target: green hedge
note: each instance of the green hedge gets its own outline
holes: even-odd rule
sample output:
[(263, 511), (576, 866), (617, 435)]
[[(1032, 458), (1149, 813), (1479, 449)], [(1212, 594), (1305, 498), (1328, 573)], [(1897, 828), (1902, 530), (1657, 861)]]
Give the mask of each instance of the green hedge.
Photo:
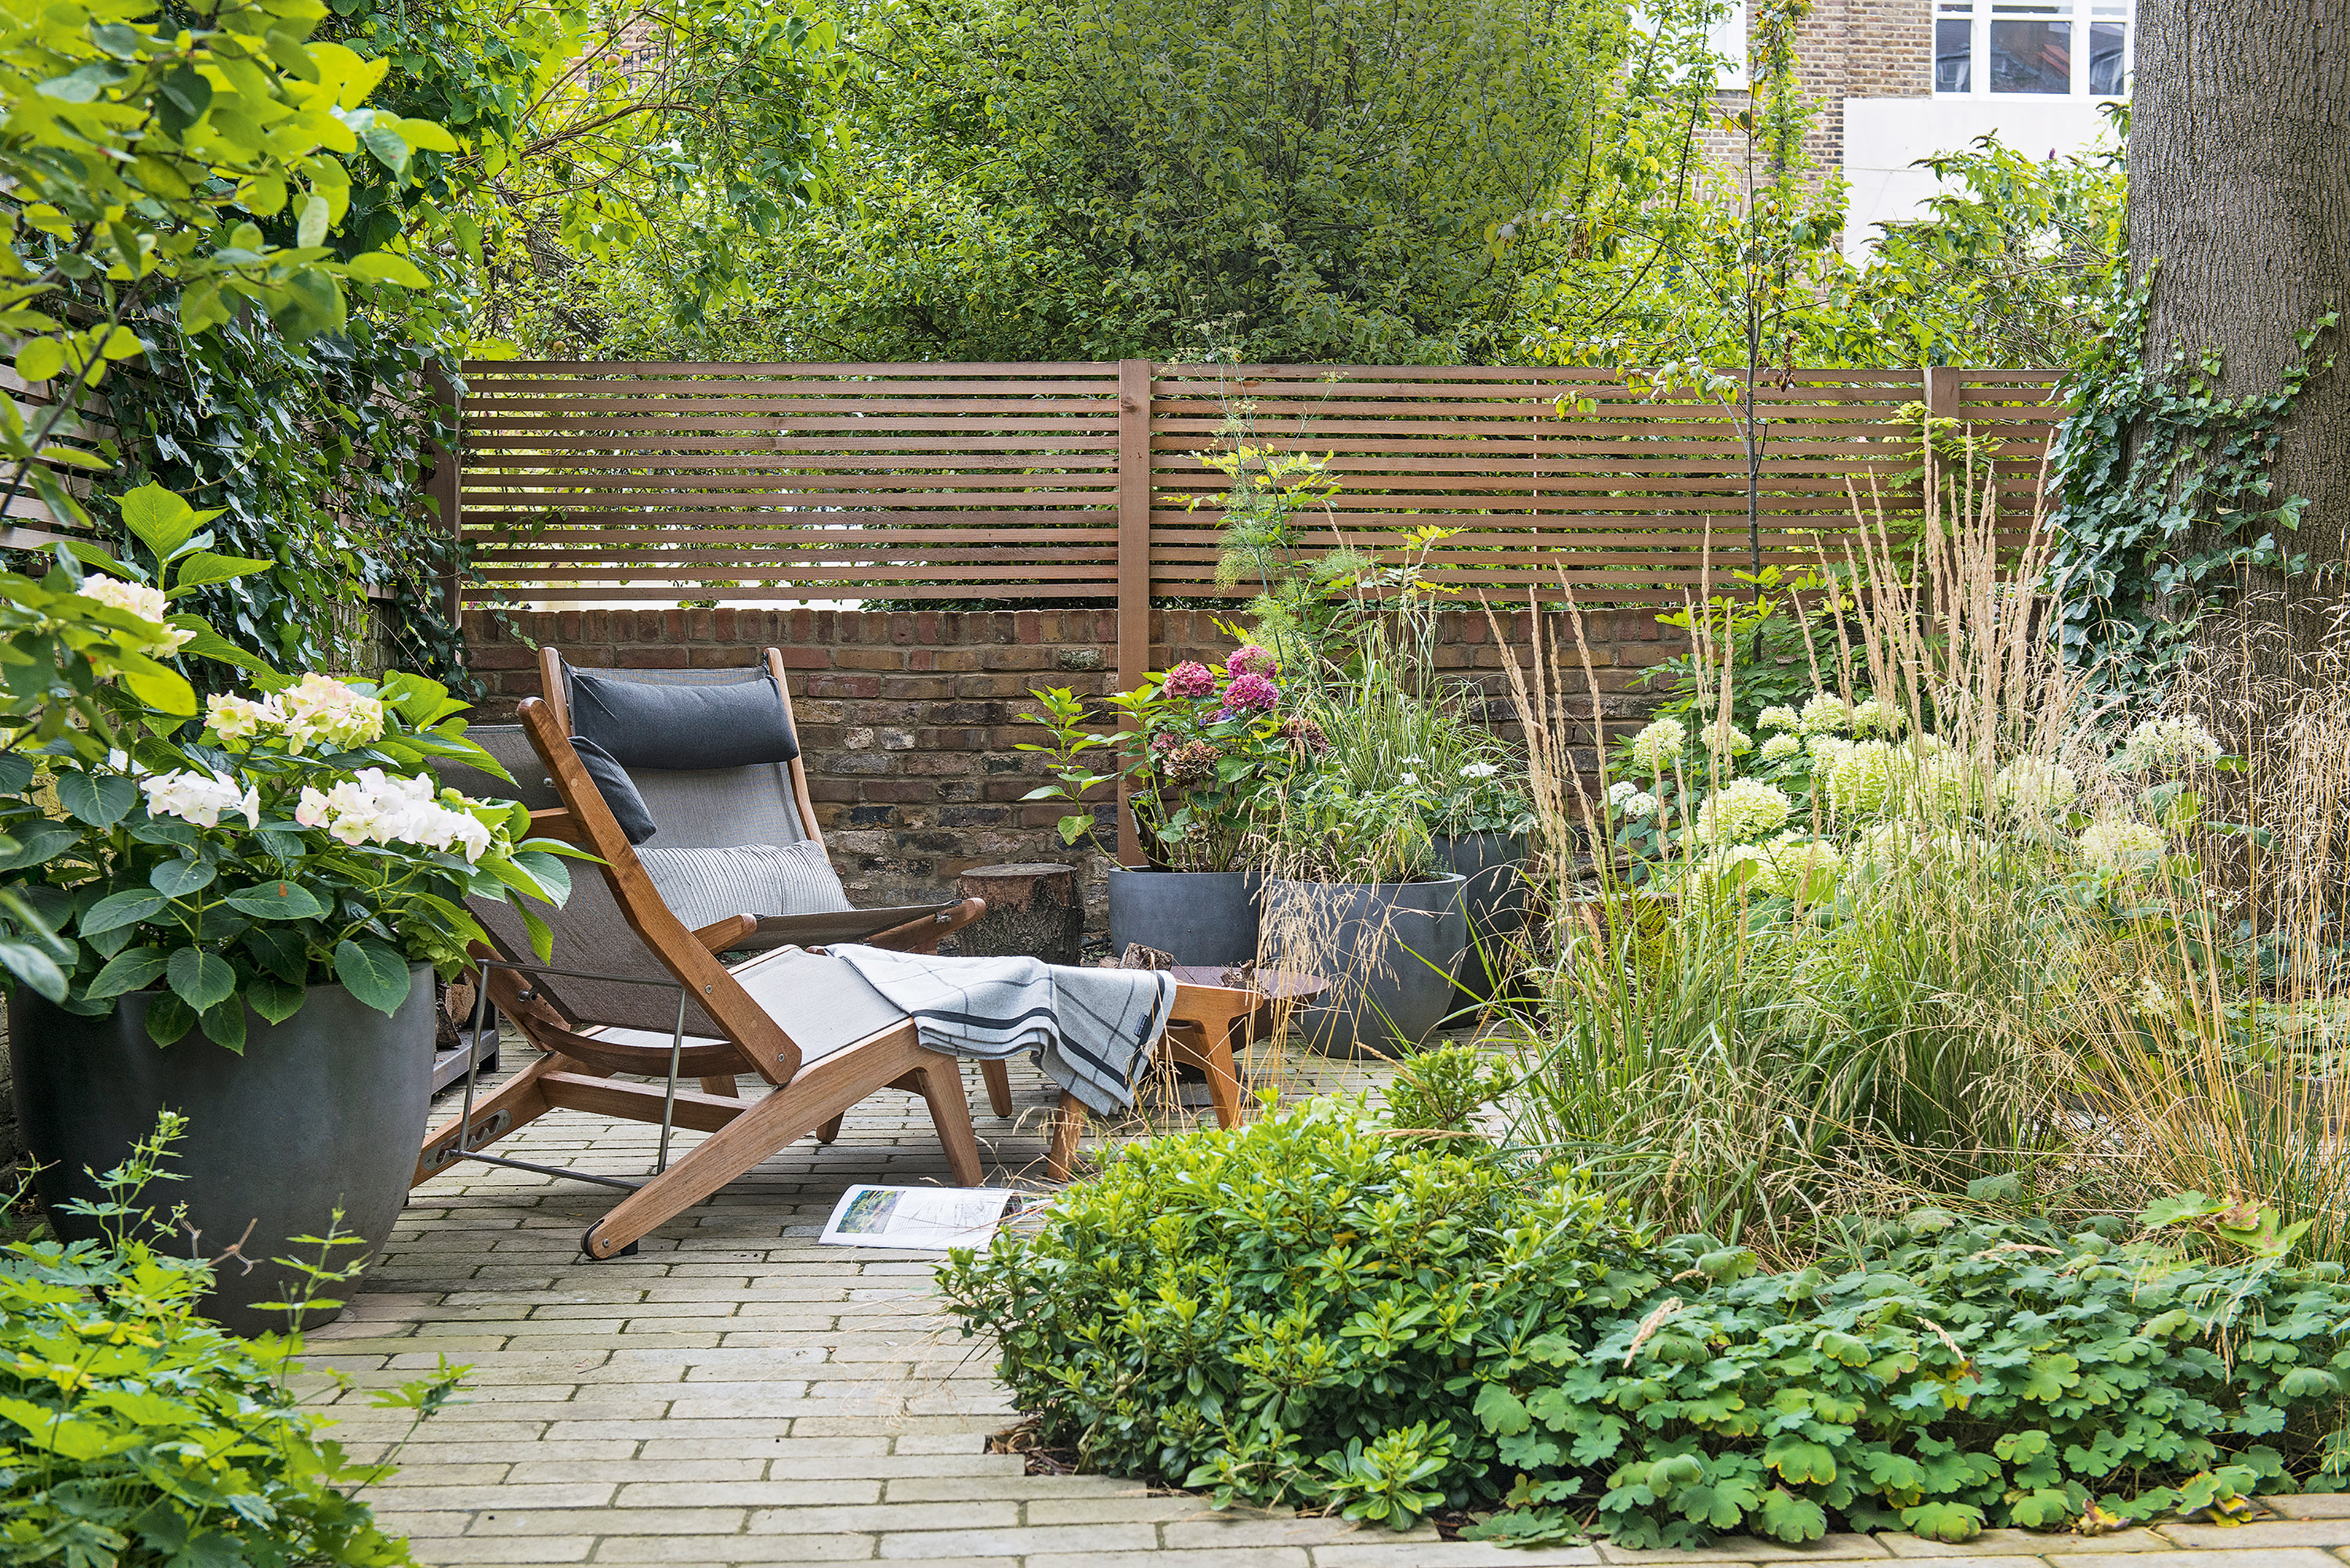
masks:
[(1627, 1545), (1693, 1545), (1735, 1530), (1800, 1542), (1835, 1528), (1902, 1528), (1955, 1542), (1991, 1526), (2105, 1528), (2173, 1513), (2238, 1512), (2251, 1491), (2334, 1485), (2344, 1458), (2341, 1369), (2350, 1366), (2350, 1293), (2336, 1265), (2291, 1265), (2273, 1217), (2196, 1200), (2070, 1232), (2042, 1220), (1972, 1221), (1929, 1210), (1859, 1245), (1847, 1265), (1762, 1274), (1750, 1253), (1701, 1236), (1651, 1240), (1572, 1173), (1516, 1162), (1473, 1137), (1405, 1132), (1350, 1104), (1322, 1099), (1232, 1133), (1205, 1131), (1130, 1146), (1096, 1179), (1072, 1187), (1033, 1234), (1000, 1237), (989, 1255), (955, 1254), (940, 1278), (964, 1331), (995, 1335), (1003, 1378), (1051, 1444), (1074, 1449), (1087, 1466), (1212, 1490), (1217, 1501), (1316, 1506), (1404, 1528), (1436, 1509), (1492, 1511), (1479, 1533), (1523, 1540), (1601, 1532)]

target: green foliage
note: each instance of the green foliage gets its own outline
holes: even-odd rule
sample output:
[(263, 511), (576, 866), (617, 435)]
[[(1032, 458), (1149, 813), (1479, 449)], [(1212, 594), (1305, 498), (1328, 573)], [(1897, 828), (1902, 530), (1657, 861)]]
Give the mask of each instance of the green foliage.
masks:
[(1700, 1233), (1653, 1243), (1575, 1177), (1515, 1166), (1477, 1140), (1392, 1137), (1350, 1105), (1318, 1099), (1235, 1132), (1199, 1132), (1128, 1147), (1097, 1179), (1071, 1188), (1034, 1234), (1001, 1238), (985, 1258), (956, 1252), (940, 1279), (966, 1331), (993, 1333), (1014, 1397), (1087, 1465), (1211, 1490), (1218, 1503), (1307, 1504), (1403, 1528), (1431, 1509), (1502, 1505), (1480, 1533), (1526, 1542), (1601, 1532), (1626, 1546), (1697, 1546), (1733, 1531), (1798, 1543), (1839, 1528), (1900, 1528), (1953, 1542), (1998, 1527), (2062, 1528), (2094, 1510), (2116, 1521), (2198, 1515), (2258, 1491), (2334, 1485), (2349, 1467), (2340, 1378), (2350, 1366), (2350, 1291), (2337, 1264), (2290, 1265), (2256, 1223), (2250, 1251), (2216, 1228), (2191, 1251), (2170, 1240), (2180, 1214), (2152, 1212), (2140, 1240), (2118, 1219), (2072, 1231), (2041, 1220), (1991, 1223), (1927, 1209), (1856, 1240), (1848, 1262), (1761, 1273), (1754, 1253)]
[(969, 1332), (992, 1331), (1003, 1354), (1001, 1374), (1051, 1442), (1074, 1448), (1088, 1465), (1211, 1490), (1219, 1501), (1301, 1501), (1406, 1529), (1439, 1498), (1457, 1506), (1499, 1495), (1498, 1444), (1476, 1412), (1483, 1389), (1534, 1359), (1574, 1354), (1552, 1331), (1598, 1307), (1620, 1311), (1658, 1282), (1637, 1260), (1640, 1239), (1612, 1205), (1569, 1179), (1528, 1181), (1478, 1140), (1399, 1139), (1354, 1104), (1318, 1098), (1233, 1131), (1191, 1134), (1125, 1147), (1100, 1178), (1068, 1189), (1035, 1234), (1000, 1237), (984, 1257), (957, 1251), (940, 1277), (950, 1307)]
[[(395, 325), (355, 316), (344, 330), (292, 341), (263, 317), (247, 315), (198, 337), (181, 335), (169, 304), (134, 324), (146, 347), (141, 362), (109, 383), (120, 484), (156, 483), (217, 514), (207, 525), (222, 549), (269, 563), (268, 570), (208, 587), (187, 601), (229, 640), (271, 665), (373, 673), (364, 639), (371, 621), (387, 635), (382, 662), (468, 688), (458, 628), (446, 616), (443, 575), (456, 567), (455, 549), (421, 483), (440, 412), (425, 389), (426, 353)], [(130, 546), (110, 498), (90, 503), (100, 529)]]
[(2336, 1485), (2343, 1368), (2350, 1366), (2350, 1293), (2336, 1264), (2293, 1266), (2233, 1247), (2207, 1259), (2180, 1251), (2160, 1235), (2125, 1242), (2118, 1220), (2072, 1231), (2045, 1221), (1969, 1222), (1930, 1209), (1908, 1215), (1845, 1265), (1751, 1275), (1752, 1259), (1702, 1235), (1676, 1238), (1654, 1255), (1652, 1269), (1701, 1282), (1604, 1324), (1555, 1372), (1532, 1365), (1485, 1407), (1520, 1506), (1490, 1521), (1483, 1534), (1520, 1541), (1599, 1528), (1621, 1545), (1697, 1545), (1731, 1530), (1801, 1542), (1834, 1528), (1906, 1529), (1940, 1541), (1968, 1541), (1987, 1528), (2062, 1529), (2095, 1507), (2117, 1521), (2193, 1516), (2258, 1490), (2293, 1490), (2296, 1479)]
[(2268, 467), (2303, 389), (2334, 362), (2317, 347), (2339, 324), (2331, 311), (2296, 337), (2303, 358), (2281, 371), (2276, 389), (2230, 397), (2220, 389), (2223, 368), (2216, 351), (2173, 348), (2166, 358), (2147, 340), (2149, 278), (2120, 306), (2113, 330), (2069, 394), (2071, 412), (2051, 456), (2054, 576), (2063, 608), (2059, 635), (2065, 659), (2086, 672), (2093, 691), (2136, 699), (2158, 691), (2175, 672), (2198, 625), (2244, 567), (2269, 568), (2293, 577), (2309, 566), (2290, 548), (2306, 498), (2276, 495)]
[[(1640, 121), (1667, 110), (1610, 78), (1624, 45), (1619, 9), (1586, 1), (1312, 5), (1306, 0), (1241, 0), (1204, 9), (1170, 0), (997, 0), (964, 7), (913, 1), (851, 12), (856, 66), (841, 85), (849, 124), (833, 201), (784, 233), (757, 260), (759, 296), (727, 328), (793, 358), (1083, 359), (1232, 350), (1248, 361), (1435, 362), (1512, 358), (1517, 284), (1539, 254), (1494, 244), (1502, 229), (1535, 211), (1583, 200), (1614, 116)], [(640, 266), (615, 292), (611, 342), (650, 348), (671, 291), (656, 267)]]
[[(197, 1314), (213, 1265), (151, 1242), (149, 1234), (170, 1229), (168, 1215), (138, 1204), (142, 1188), (170, 1175), (160, 1167), (181, 1122), (168, 1112), (157, 1134), (101, 1179), (107, 1200), (73, 1209), (98, 1218), (105, 1241), (9, 1243), (0, 1268), (0, 1560), (14, 1564), (337, 1563), (374, 1567), (411, 1562), (404, 1542), (380, 1531), (356, 1490), (392, 1473), (390, 1465), (356, 1465), (321, 1432), (328, 1419), (304, 1410), (290, 1388), (303, 1343), (293, 1334), (240, 1340)], [(375, 1406), (429, 1415), (449, 1401), (463, 1371), (443, 1361), (438, 1373), (375, 1397)], [(309, 1278), (290, 1312), (333, 1305), (317, 1291), (354, 1272), (328, 1266), (333, 1248), (354, 1239), (331, 1233), (300, 1241), (320, 1247), (321, 1262), (286, 1261)]]
[(1384, 1091), (1385, 1112), (1396, 1127), (1453, 1133), (1471, 1133), (1476, 1114), (1515, 1085), (1516, 1075), (1506, 1061), (1468, 1044), (1451, 1044), (1402, 1056)]
[(30, 480), (54, 513), (78, 517), (78, 506), (45, 463), (105, 468), (104, 461), (57, 441), (79, 391), (99, 384), (109, 364), (141, 351), (125, 320), (142, 301), (175, 293), (180, 331), (196, 337), (254, 308), (295, 340), (345, 326), (353, 295), (397, 301), (431, 282), (411, 258), (391, 248), (340, 249), (328, 241), (348, 213), (351, 175), (344, 158), (373, 160), (393, 180), (406, 180), (417, 149), (455, 151), (456, 142), (437, 123), (360, 107), (388, 67), (335, 44), (307, 41), (325, 8), (314, 0), (221, 0), (161, 21), (151, 0), (110, 0), (108, 4), (13, 12), (0, 39), (0, 171), (14, 196), (1, 220), (11, 242), (0, 265), (0, 328), (17, 337), (17, 374), (65, 389), (53, 410), (30, 424), (15, 405), (0, 410), (0, 449), (14, 464), (10, 493)]

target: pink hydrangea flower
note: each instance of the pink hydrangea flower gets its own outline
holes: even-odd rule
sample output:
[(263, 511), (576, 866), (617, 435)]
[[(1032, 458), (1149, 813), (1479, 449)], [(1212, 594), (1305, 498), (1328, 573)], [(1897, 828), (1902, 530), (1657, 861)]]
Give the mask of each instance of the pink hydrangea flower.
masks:
[(1224, 701), (1228, 710), (1237, 711), (1269, 711), (1279, 704), (1280, 690), (1276, 683), (1263, 674), (1247, 673), (1233, 678), (1225, 688)]
[(1277, 670), (1277, 662), (1271, 651), (1258, 644), (1251, 643), (1239, 648), (1226, 659), (1224, 667), (1229, 675), (1235, 678), (1248, 675), (1273, 676)]
[(1215, 675), (1206, 666), (1195, 661), (1184, 661), (1169, 671), (1162, 684), (1162, 691), (1169, 695), (1187, 699), (1198, 699), (1212, 695), (1215, 690)]

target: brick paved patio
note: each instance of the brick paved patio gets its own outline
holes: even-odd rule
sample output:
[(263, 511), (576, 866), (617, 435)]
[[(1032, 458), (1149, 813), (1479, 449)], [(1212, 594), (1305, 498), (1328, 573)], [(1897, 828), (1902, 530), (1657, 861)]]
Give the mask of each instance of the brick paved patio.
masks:
[[(2350, 1499), (2286, 1500), (2285, 1519), (2231, 1529), (2182, 1525), (2094, 1540), (1996, 1532), (1960, 1549), (1899, 1537), (1838, 1537), (1804, 1551), (1732, 1542), (1701, 1553), (1636, 1553), (1607, 1547), (1513, 1552), (1325, 1521), (1230, 1512), (1109, 1478), (1028, 1476), (1019, 1457), (984, 1453), (984, 1438), (1011, 1420), (985, 1350), (960, 1339), (934, 1309), (929, 1255), (816, 1247), (814, 1238), (841, 1191), (857, 1181), (920, 1182), (947, 1174), (918, 1102), (889, 1092), (853, 1114), (833, 1147), (801, 1143), (646, 1241), (639, 1256), (589, 1264), (577, 1251), (580, 1231), (613, 1200), (608, 1190), (475, 1165), (420, 1189), (351, 1314), (313, 1336), (314, 1362), (353, 1373), (360, 1387), (340, 1398), (337, 1435), (364, 1459), (380, 1458), (404, 1426), (366, 1407), (364, 1392), (429, 1370), (440, 1354), (474, 1365), (469, 1403), (436, 1417), (404, 1453), (402, 1473), (371, 1496), (423, 1563), (801, 1563), (877, 1561), (905, 1568), (1422, 1568), (1641, 1562), (1741, 1563), (1936, 1557), (1948, 1568), (2087, 1568), (2128, 1552), (2132, 1568), (2337, 1568), (2350, 1561)], [(541, 1122), (506, 1145), (525, 1157), (632, 1176), (650, 1168), (655, 1129), (567, 1115)], [(978, 1128), (1003, 1184), (1040, 1169), (1046, 1092), (1023, 1064), (1014, 1071), (1023, 1119), (1010, 1125), (989, 1115), (970, 1073)], [(1361, 1086), (1365, 1076), (1316, 1060), (1288, 1072), (1292, 1088)]]

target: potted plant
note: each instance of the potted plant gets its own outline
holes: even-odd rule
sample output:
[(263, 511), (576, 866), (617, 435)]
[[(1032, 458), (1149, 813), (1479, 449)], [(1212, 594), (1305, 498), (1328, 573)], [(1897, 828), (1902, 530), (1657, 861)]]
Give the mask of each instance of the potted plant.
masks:
[(1263, 897), (1263, 942), (1267, 966), (1326, 978), (1330, 988), (1296, 1020), (1307, 1040), (1326, 1054), (1343, 1056), (1381, 1055), (1419, 1047), (1453, 1010), (1453, 990), (1468, 941), (1465, 877), (1440, 866), (1426, 822), (1429, 795), (1417, 778), (1402, 775), (1386, 788), (1361, 788), (1334, 771), (1308, 776), (1289, 791), (1277, 820)]
[[(1044, 711), (1031, 717), (1052, 732), (1053, 743), (1020, 748), (1046, 753), (1055, 781), (1023, 798), (1079, 801), (1097, 789), (1123, 781), (1148, 861), (1140, 866), (1113, 867), (1108, 875), (1110, 940), (1117, 952), (1134, 942), (1169, 953), (1183, 964), (1232, 964), (1256, 957), (1260, 932), (1251, 853), (1283, 781), (1327, 748), (1317, 726), (1283, 712), (1284, 694), (1274, 657), (1252, 643), (1238, 649), (1217, 670), (1191, 660), (1149, 677), (1139, 689), (1107, 698), (1110, 707), (1131, 719), (1131, 728), (1106, 734), (1089, 730), (1083, 701), (1066, 689), (1033, 692)], [(1058, 825), (1064, 844), (1076, 845), (1099, 830), (1093, 812), (1064, 815)]]
[(1535, 821), (1520, 772), (1502, 749), (1489, 745), (1475, 749), (1427, 778), (1432, 801), (1433, 846), (1438, 863), (1463, 876), (1470, 950), (1464, 959), (1456, 1001), (1465, 1004), (1490, 1002), (1507, 981), (1516, 942), (1525, 925), (1525, 836)]
[[(530, 837), (527, 809), (433, 789), (429, 760), (451, 757), (504, 776), (454, 715), (464, 707), (433, 681), (399, 673), (374, 683), (309, 674), (294, 680), (259, 666), (192, 616), (168, 613), (172, 597), (264, 565), (211, 555), (201, 514), (151, 485), (124, 499), (125, 524), (155, 555), (152, 574), (78, 545), (38, 580), (0, 573), (7, 683), (0, 707), (0, 961), (11, 980), (10, 1046), (19, 1115), (52, 1225), (68, 1241), (99, 1236), (97, 1177), (120, 1164), (167, 1108), (190, 1120), (177, 1160), (179, 1250), (244, 1261), (218, 1267), (206, 1311), (241, 1334), (283, 1325), (255, 1304), (283, 1297), (293, 1277), (273, 1263), (297, 1236), (323, 1233), (336, 1211), (372, 1253), (400, 1210), (424, 1127), (430, 1088), (433, 966), (453, 975), (482, 932), (463, 900), (565, 898), (567, 846)], [(215, 695), (201, 707), (172, 659), (204, 653), (248, 667), (259, 696)], [(522, 918), (544, 940), (545, 929), (525, 903)]]

